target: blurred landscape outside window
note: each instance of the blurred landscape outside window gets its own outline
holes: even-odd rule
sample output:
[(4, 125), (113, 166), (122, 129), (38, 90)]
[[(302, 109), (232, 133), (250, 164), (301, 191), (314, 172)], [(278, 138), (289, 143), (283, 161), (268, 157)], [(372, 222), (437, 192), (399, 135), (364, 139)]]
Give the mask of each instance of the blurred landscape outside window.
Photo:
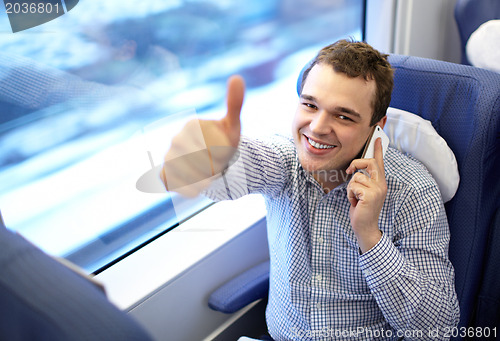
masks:
[(340, 38), (362, 39), (363, 0), (263, 0), (242, 2), (229, 0), (101, 1), (81, 0), (70, 12), (42, 25), (12, 34), (4, 7), (0, 19), (0, 209), (6, 224), (49, 253), (66, 258), (90, 272), (98, 272), (149, 241), (163, 234), (211, 203), (205, 198), (185, 199), (164, 192), (139, 188), (138, 179), (159, 165), (173, 135), (189, 117), (220, 117), (225, 114), (226, 79), (233, 74), (241, 74), (246, 81), (247, 89), (242, 116), (243, 134), (287, 133), (296, 105), (295, 83), (300, 70), (320, 48)]

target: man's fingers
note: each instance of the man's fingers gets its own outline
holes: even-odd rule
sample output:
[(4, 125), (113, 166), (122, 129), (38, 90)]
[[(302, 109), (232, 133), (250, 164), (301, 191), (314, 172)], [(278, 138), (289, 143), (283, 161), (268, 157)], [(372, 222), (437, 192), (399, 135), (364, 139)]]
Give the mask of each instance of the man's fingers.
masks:
[(382, 179), (385, 178), (384, 164), (383, 159), (383, 154), (382, 139), (378, 137), (374, 145), (374, 159), (354, 159), (346, 170), (346, 174), (353, 174), (361, 170), (372, 179), (376, 181), (380, 178)]
[(346, 169), (346, 173), (349, 174), (354, 174), (359, 171), (363, 174), (364, 174), (373, 180), (378, 180), (378, 167), (374, 164), (374, 159), (356, 159), (351, 162), (350, 166)]
[(227, 86), (227, 113), (223, 121), (225, 122), (227, 129), (238, 129), (239, 133), (240, 125), (240, 114), (243, 102), (245, 89), (245, 85), (244, 81), (242, 77), (238, 75), (235, 75), (229, 78)]
[(364, 185), (358, 184), (350, 183), (347, 190), (347, 196), (351, 206), (356, 207), (359, 201), (364, 199), (365, 194), (367, 189)]
[(358, 183), (365, 186), (369, 186), (371, 181), (371, 178), (369, 174), (362, 171), (359, 171), (354, 174), (350, 182), (351, 183)]
[(348, 196), (349, 202), (350, 200), (352, 205), (351, 199), (355, 200), (357, 203), (360, 199), (364, 194), (366, 189), (369, 189), (371, 186), (371, 179), (368, 175), (361, 172), (358, 172), (353, 175), (347, 187)]

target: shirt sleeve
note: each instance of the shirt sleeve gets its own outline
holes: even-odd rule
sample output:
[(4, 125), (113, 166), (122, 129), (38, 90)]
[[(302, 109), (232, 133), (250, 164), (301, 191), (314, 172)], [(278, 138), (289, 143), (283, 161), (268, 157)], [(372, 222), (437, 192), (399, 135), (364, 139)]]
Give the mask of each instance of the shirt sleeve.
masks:
[(247, 194), (261, 194), (271, 196), (278, 194), (284, 187), (286, 180), (286, 153), (287, 148), (286, 145), (277, 141), (257, 140), (242, 136), (238, 148), (237, 152), (229, 163), (229, 167), (216, 179), (212, 183), (208, 189), (201, 193), (214, 201), (229, 200), (233, 200), (241, 197)]
[(385, 232), (380, 241), (370, 250), (360, 256), (360, 267), (380, 309), (391, 326), (405, 335), (407, 340), (445, 340), (446, 328), (452, 328), (458, 325), (460, 313), (454, 285), (454, 269), (448, 258), (449, 229), (444, 207), (437, 188), (433, 187), (413, 191), (404, 202), (397, 213), (394, 223), (394, 236), (390, 239)]

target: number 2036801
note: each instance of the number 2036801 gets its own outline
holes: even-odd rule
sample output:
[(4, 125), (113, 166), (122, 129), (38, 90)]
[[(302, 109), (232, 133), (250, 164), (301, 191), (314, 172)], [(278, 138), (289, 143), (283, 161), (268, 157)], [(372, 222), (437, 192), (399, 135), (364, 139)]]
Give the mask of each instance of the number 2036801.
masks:
[(492, 328), (486, 327), (462, 327), (458, 328), (444, 328), (444, 337), (456, 337), (487, 338), (496, 338), (497, 334), (497, 327)]
[(6, 13), (9, 14), (44, 14), (59, 13), (63, 11), (63, 10), (59, 4), (46, 3), (42, 2), (38, 3), (9, 3), (5, 3)]

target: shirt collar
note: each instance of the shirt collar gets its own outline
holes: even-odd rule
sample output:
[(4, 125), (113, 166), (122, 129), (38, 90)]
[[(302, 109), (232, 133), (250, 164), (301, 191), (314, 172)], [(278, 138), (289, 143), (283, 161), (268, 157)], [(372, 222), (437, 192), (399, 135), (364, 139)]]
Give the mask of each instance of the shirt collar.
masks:
[(318, 191), (323, 192), (325, 196), (326, 195), (330, 195), (332, 193), (344, 191), (348, 191), (347, 190), (348, 181), (345, 182), (339, 185), (331, 191), (328, 193), (324, 193), (324, 192), (323, 188), (319, 182), (313, 177), (311, 173), (305, 170), (300, 163), (297, 157), (297, 163), (298, 167), (297, 171), (300, 173), (304, 180), (312, 184)]

